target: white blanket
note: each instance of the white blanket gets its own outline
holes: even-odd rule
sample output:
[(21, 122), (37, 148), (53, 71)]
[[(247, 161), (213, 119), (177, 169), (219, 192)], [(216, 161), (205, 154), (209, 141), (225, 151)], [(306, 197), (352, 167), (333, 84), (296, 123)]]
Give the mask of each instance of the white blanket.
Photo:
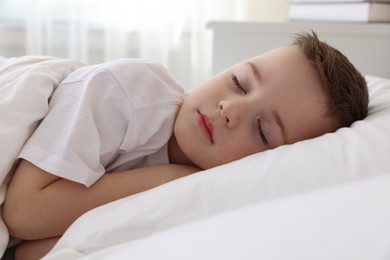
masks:
[[(1, 146), (0, 153), (0, 206), (4, 201), (7, 185), (16, 159), (24, 143), (30, 136), (36, 127), (39, 121), (46, 115), (48, 108), (48, 101), (53, 91), (64, 78), (75, 69), (83, 65), (78, 62), (62, 59), (48, 57), (28, 56), (8, 59), (0, 58), (0, 142)], [(7, 229), (0, 216), (0, 257), (2, 256), (6, 248), (9, 238)]]

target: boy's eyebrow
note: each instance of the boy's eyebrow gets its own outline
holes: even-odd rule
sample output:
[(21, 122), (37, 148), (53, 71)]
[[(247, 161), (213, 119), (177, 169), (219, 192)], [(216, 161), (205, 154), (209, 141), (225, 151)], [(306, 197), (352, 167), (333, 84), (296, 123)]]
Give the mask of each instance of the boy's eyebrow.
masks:
[(259, 70), (257, 68), (252, 62), (248, 61), (245, 63), (248, 64), (252, 71), (254, 75), (257, 79), (258, 79), (262, 78), (260, 76)]

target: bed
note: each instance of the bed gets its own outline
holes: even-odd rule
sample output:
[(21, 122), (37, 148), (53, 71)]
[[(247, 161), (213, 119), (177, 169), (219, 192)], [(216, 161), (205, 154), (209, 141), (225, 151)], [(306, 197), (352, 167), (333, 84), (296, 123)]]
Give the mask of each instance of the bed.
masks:
[[(379, 260), (390, 259), (390, 80), (366, 75), (370, 95), (369, 114), (367, 118), (337, 132), (247, 157), (237, 161), (170, 182), (148, 191), (116, 201), (95, 209), (83, 215), (71, 226), (45, 259), (249, 259), (362, 259)], [(0, 60), (0, 142), (2, 147), (0, 160), (0, 202), (3, 202), (10, 172), (20, 148), (46, 113), (48, 101), (59, 82), (68, 74), (83, 65), (72, 60), (28, 56), (19, 58)], [(9, 241), (8, 233), (4, 223), (0, 220), (0, 251), (2, 255)]]

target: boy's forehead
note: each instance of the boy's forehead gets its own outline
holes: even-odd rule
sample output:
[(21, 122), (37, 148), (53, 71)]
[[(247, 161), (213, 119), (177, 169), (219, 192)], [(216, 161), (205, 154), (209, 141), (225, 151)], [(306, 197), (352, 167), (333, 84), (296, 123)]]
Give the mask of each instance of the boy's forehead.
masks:
[(253, 64), (263, 79), (266, 78), (273, 80), (281, 81), (284, 79), (289, 81), (292, 80), (300, 82), (300, 83), (308, 81), (318, 81), (318, 76), (314, 65), (310, 62), (301, 48), (297, 45), (286, 45), (271, 50), (247, 60), (249, 62)]
[(326, 97), (321, 81), (314, 65), (309, 61), (301, 48), (297, 45), (286, 45), (271, 50), (248, 60), (248, 61), (254, 65), (258, 71), (263, 84), (276, 89), (276, 90), (285, 92), (294, 91), (296, 97), (300, 93), (305, 96), (309, 93), (316, 93), (315, 96), (322, 100)]
[(249, 59), (249, 61), (256, 63), (259, 62), (264, 59), (271, 59), (284, 60), (299, 59), (306, 60), (306, 58), (303, 52), (299, 46), (290, 44), (291, 45), (285, 45), (272, 49), (269, 50), (263, 53)]

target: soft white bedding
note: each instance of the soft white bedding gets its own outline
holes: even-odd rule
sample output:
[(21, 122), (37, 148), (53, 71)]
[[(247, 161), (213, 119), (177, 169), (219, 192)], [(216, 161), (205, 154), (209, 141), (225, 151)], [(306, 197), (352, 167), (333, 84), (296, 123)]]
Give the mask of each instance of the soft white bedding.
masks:
[[(119, 200), (91, 211), (80, 218), (71, 226), (46, 259), (65, 259), (81, 257), (103, 258), (114, 255), (118, 258), (129, 257), (136, 259), (166, 259), (184, 259), (237, 259), (237, 254), (246, 254), (247, 259), (292, 259), (285, 252), (300, 259), (368, 259), (388, 259), (390, 245), (389, 228), (390, 152), (390, 80), (367, 76), (370, 94), (369, 116), (364, 120), (354, 123), (352, 127), (341, 129), (335, 133), (254, 155), (232, 163), (189, 176), (140, 194)], [(334, 184), (347, 186), (333, 189)], [(357, 184), (350, 183), (358, 180), (363, 181)], [(321, 190), (316, 193), (307, 191)], [(163, 255), (154, 254), (155, 250)]]
[[(343, 128), (335, 133), (254, 155), (232, 163), (189, 176), (134, 196), (122, 199), (88, 212), (73, 224), (49, 255), (48, 259), (71, 259), (79, 257), (106, 258), (115, 254), (119, 258), (134, 255), (134, 259), (151, 259), (154, 249), (173, 259), (183, 259), (182, 253), (188, 258), (214, 259), (215, 253), (225, 253), (223, 259), (237, 259), (236, 254), (243, 254), (245, 250), (246, 256), (263, 256), (267, 259), (279, 259), (277, 253), (289, 252), (298, 256), (313, 256), (316, 250), (325, 250), (318, 255), (330, 256), (339, 252), (354, 254), (351, 248), (356, 245), (362, 256), (377, 253), (372, 259), (386, 259), (389, 242), (388, 203), (389, 180), (386, 173), (390, 173), (390, 80), (367, 76), (370, 94), (369, 116), (364, 120), (356, 123), (350, 128)], [(17, 59), (1, 61), (0, 74), (0, 142), (2, 146), (0, 160), (0, 205), (3, 201), (7, 183), (7, 176), (21, 147), (42, 117), (46, 114), (48, 100), (53, 90), (64, 77), (82, 64), (67, 60), (38, 57), (24, 57)], [(0, 254), (4, 251), (8, 238), (8, 232), (0, 220)], [(169, 241), (180, 243), (173, 250)], [(313, 237), (324, 239), (312, 245)], [(345, 232), (333, 236), (336, 228)], [(335, 243), (326, 248), (333, 238), (340, 246)], [(303, 244), (293, 246), (300, 238)], [(372, 241), (365, 240), (366, 236), (374, 237)], [(360, 226), (361, 233), (352, 232)], [(361, 180), (361, 184), (350, 183), (356, 180)], [(386, 233), (378, 232), (380, 225)], [(347, 185), (339, 188), (333, 186), (342, 184)], [(230, 240), (232, 232), (236, 235)]]
[[(30, 56), (24, 56), (24, 57), (8, 59), (0, 57), (0, 143), (1, 147), (0, 152), (0, 206), (4, 201), (5, 194), (8, 181), (9, 173), (14, 165), (16, 158), (25, 142), (30, 136), (40, 120), (46, 115), (48, 108), (48, 101), (53, 91), (64, 78), (71, 72), (82, 65), (81, 63), (69, 60), (48, 57)], [(8, 232), (0, 215), (0, 257), (1, 257), (8, 243)]]
[(182, 225), (136, 240), (121, 243), (116, 245), (92, 252), (86, 256), (79, 252), (68, 250), (60, 251), (46, 259), (135, 259), (139, 260), (166, 259), (174, 260), (225, 259), (265, 259), (270, 260), (281, 259), (318, 260), (381, 260), (390, 259), (390, 173), (379, 177), (371, 178), (314, 192), (309, 192), (281, 199), (255, 203), (251, 205)]

